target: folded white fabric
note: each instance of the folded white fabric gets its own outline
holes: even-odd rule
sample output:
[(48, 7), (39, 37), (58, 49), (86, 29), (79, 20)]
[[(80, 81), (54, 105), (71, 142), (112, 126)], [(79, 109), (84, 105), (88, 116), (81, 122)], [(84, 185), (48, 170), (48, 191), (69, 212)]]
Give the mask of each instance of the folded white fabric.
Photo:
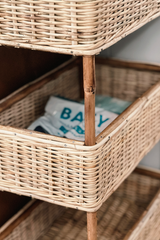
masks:
[[(66, 100), (56, 97), (51, 96), (45, 108), (45, 115), (39, 118), (29, 126), (29, 129), (46, 133), (53, 135), (64, 137), (76, 140), (84, 141), (85, 128), (84, 125), (84, 105), (81, 103), (74, 102), (72, 101)], [(114, 113), (105, 110), (101, 108), (96, 107), (95, 110), (95, 122), (96, 136), (104, 130), (118, 115)]]

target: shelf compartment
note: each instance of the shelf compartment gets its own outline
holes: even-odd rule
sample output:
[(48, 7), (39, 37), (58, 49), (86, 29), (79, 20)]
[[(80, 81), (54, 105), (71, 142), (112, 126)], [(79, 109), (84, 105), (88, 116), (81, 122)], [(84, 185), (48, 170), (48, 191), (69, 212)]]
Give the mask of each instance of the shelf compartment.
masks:
[[(98, 212), (98, 239), (102, 240), (106, 239), (111, 240), (117, 240), (121, 239), (126, 240), (149, 240), (151, 239), (158, 240), (160, 235), (160, 230), (159, 228), (160, 220), (159, 216), (160, 212), (160, 172), (141, 168), (138, 168), (133, 172), (101, 207)], [(87, 239), (86, 218), (86, 213), (82, 211), (74, 209), (61, 207), (61, 208), (57, 206), (56, 213), (52, 212), (48, 212), (50, 220), (52, 215), (54, 214), (54, 221), (48, 226), (42, 231), (39, 230), (42, 226), (41, 222), (47, 222), (46, 213), (44, 205), (49, 203), (43, 203), (41, 206), (41, 212), (37, 206), (27, 217), (23, 218), (23, 213), (20, 219), (24, 219), (14, 228), (12, 228), (12, 232), (6, 236), (5, 240), (22, 239), (22, 228), (23, 230), (23, 239), (41, 240), (60, 239), (78, 240)], [(50, 203), (50, 207), (54, 207)], [(36, 235), (32, 235), (34, 231)], [(8, 225), (8, 232), (10, 228)], [(19, 219), (18, 217), (15, 222)]]
[(15, 214), (25, 205), (31, 200), (30, 198), (22, 196), (18, 196), (18, 195), (7, 192), (4, 192), (0, 191), (0, 230), (3, 224), (7, 221)]
[(52, 226), (53, 222), (60, 217), (65, 209), (64, 207), (59, 206), (45, 202), (44, 202), (37, 200), (31, 200), (21, 209), (12, 217), (6, 222), (4, 224), (0, 229), (0, 240), (22, 240), (20, 239), (26, 240), (30, 239), (35, 240), (46, 233), (48, 229)]
[(93, 55), (97, 54), (104, 49), (112, 45), (126, 36), (160, 15), (159, 6), (159, 0), (143, 0), (138, 1), (120, 0), (111, 1), (95, 0), (79, 0), (75, 1), (55, 0), (27, 1), (21, 0), (17, 0), (14, 2), (1, 0), (0, 5), (1, 12), (0, 31), (0, 44), (3, 45), (13, 46), (17, 48), (22, 47), (31, 49), (62, 53), (74, 55)]
[(140, 161), (160, 139), (160, 66), (125, 62), (101, 59), (97, 59), (97, 94), (105, 94), (122, 99), (133, 101), (133, 104), (127, 109), (104, 130), (96, 139), (96, 144), (93, 146), (84, 146), (84, 142), (80, 142), (27, 130), (26, 129), (39, 115), (43, 114), (44, 107), (50, 95), (60, 95), (77, 101), (81, 96), (81, 70), (82, 66), (80, 58), (74, 58), (66, 63), (37, 80), (23, 87), (0, 102), (0, 189), (19, 194), (29, 196), (56, 204), (91, 212), (97, 211), (105, 200), (110, 196), (135, 168)]

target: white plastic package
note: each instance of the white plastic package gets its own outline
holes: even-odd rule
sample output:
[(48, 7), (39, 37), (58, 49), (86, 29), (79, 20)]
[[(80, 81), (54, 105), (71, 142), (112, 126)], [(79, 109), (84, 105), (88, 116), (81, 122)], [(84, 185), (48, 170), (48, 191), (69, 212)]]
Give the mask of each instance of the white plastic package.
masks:
[[(76, 140), (84, 141), (85, 132), (84, 123), (84, 106), (83, 104), (51, 96), (45, 108), (45, 115), (39, 118), (29, 126), (29, 129), (32, 130), (38, 131), (58, 136)], [(96, 136), (106, 128), (118, 115), (114, 113), (96, 107), (95, 110), (95, 120)]]

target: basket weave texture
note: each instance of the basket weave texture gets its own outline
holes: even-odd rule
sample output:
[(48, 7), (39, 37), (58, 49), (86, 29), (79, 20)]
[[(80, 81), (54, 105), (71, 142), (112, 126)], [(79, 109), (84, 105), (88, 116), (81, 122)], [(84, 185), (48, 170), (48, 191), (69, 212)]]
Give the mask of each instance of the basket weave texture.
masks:
[[(160, 222), (160, 218), (158, 216), (160, 213), (160, 173), (159, 175), (159, 179), (151, 176), (133, 172), (102, 206), (97, 213), (98, 221), (98, 239), (103, 240), (152, 240), (150, 239), (159, 240), (160, 232), (159, 226)], [(85, 212), (69, 208), (68, 209), (46, 203), (42, 203), (31, 213), (29, 217), (22, 221), (5, 240), (19, 240), (23, 239), (42, 240), (57, 240), (61, 239), (72, 240), (83, 240), (87, 239), (87, 221)]]
[[(125, 181), (116, 191), (102, 206), (97, 213), (98, 225), (98, 240), (149, 240), (153, 239), (155, 240), (159, 240), (160, 232), (159, 226), (160, 220), (157, 215), (160, 214), (160, 192), (158, 191), (160, 186), (160, 180), (134, 173), (125, 180)], [(38, 239), (41, 240), (49, 240), (53, 239), (56, 240), (63, 239), (76, 240), (87, 239), (87, 221), (85, 212), (79, 211), (72, 209), (68, 209), (63, 213), (62, 217), (56, 220), (55, 221), (49, 231), (43, 236)], [(157, 198), (149, 209), (147, 209), (148, 205), (155, 196), (156, 194)], [(140, 217), (141, 217), (146, 209), (147, 214), (139, 221)], [(128, 235), (129, 231), (131, 233)], [(133, 226), (136, 224), (136, 227)]]
[(27, 0), (29, 1), (21, 0), (0, 0), (0, 44), (12, 46), (19, 48), (20, 47), (62, 53), (82, 55), (86, 54), (93, 55), (98, 53), (102, 50), (112, 45), (128, 34), (139, 28), (146, 23), (159, 16), (160, 16), (159, 4), (159, 0), (141, 0), (137, 2), (136, 0), (131, 1), (127, 0), (116, 0), (112, 1), (104, 0), (72, 0), (68, 1), (64, 0)]
[[(108, 66), (104, 60), (97, 62), (97, 94), (106, 94), (128, 100), (134, 100), (147, 90), (150, 86), (158, 82), (147, 92), (142, 97), (138, 99), (108, 127), (97, 137), (95, 146), (84, 146), (84, 143), (67, 139), (29, 131), (24, 129), (41, 114), (48, 99), (51, 94), (60, 95), (74, 99), (80, 98), (80, 86), (79, 75), (81, 63), (78, 59), (72, 62), (72, 60), (64, 66), (43, 77), (35, 82), (8, 97), (0, 102), (0, 112), (0, 189), (14, 192), (20, 194), (27, 195), (53, 203), (92, 212), (98, 209), (102, 204), (117, 188), (122, 182), (133, 170), (139, 162), (151, 149), (160, 139), (160, 84), (158, 81), (160, 78), (160, 72), (151, 70), (140, 70), (141, 66), (137, 69), (130, 67), (125, 63), (118, 67), (113, 66), (115, 62), (110, 62)], [(13, 105), (12, 99), (18, 99)]]
[(44, 202), (41, 202), (38, 207), (31, 212), (29, 216), (25, 219), (16, 227), (14, 229), (8, 236), (3, 239), (6, 240), (37, 240), (38, 238), (46, 233), (52, 225), (54, 221), (60, 217), (61, 217), (62, 214), (64, 210), (64, 208), (59, 206)]

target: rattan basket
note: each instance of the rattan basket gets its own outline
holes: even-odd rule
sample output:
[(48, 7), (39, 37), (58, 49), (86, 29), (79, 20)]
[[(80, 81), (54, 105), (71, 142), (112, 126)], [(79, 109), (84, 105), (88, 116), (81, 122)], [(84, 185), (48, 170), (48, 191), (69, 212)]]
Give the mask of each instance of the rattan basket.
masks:
[(117, 0), (112, 1), (104, 0), (72, 0), (68, 1), (64, 0), (27, 0), (29, 1), (21, 0), (12, 1), (14, 0), (0, 0), (0, 44), (17, 47), (25, 47), (25, 48), (77, 55), (94, 55), (113, 44), (130, 33), (134, 31), (153, 19), (160, 16), (160, 0), (139, 0), (141, 1)]
[(32, 200), (27, 204), (2, 226), (0, 228), (0, 240), (35, 240), (46, 233), (52, 225), (55, 220), (60, 218), (62, 215), (65, 209), (64, 207), (59, 206), (45, 202), (44, 202), (37, 200)]
[[(69, 139), (57, 137), (46, 134), (25, 130), (39, 115), (43, 114), (45, 104), (51, 94), (59, 95), (78, 100), (81, 96), (81, 58), (71, 60), (32, 83), (26, 86), (4, 99), (0, 103), (0, 189), (36, 198), (60, 205), (66, 206), (83, 210), (88, 212), (92, 212), (98, 210), (102, 204), (117, 188), (122, 182), (133, 170), (140, 161), (160, 139), (160, 67), (134, 63), (130, 63), (101, 59), (97, 60), (97, 94), (106, 94), (123, 99), (134, 101), (132, 105), (126, 110), (96, 138), (96, 144), (93, 146), (84, 146), (84, 142), (74, 141)], [(144, 93), (140, 98), (137, 97)]]
[[(153, 239), (155, 240), (159, 240), (160, 232), (160, 220), (159, 216), (160, 212), (160, 172), (143, 169), (136, 169), (136, 171), (129, 176), (116, 191), (101, 207), (98, 212), (98, 240), (149, 240)], [(4, 240), (25, 240), (29, 239), (36, 240), (63, 240), (61, 239), (70, 240), (78, 240), (87, 239), (86, 218), (85, 212), (69, 208), (68, 209), (50, 204), (46, 203), (42, 203), (37, 206), (36, 203), (27, 210), (23, 208), (20, 213), (10, 220), (10, 224), (3, 226), (3, 232)]]

